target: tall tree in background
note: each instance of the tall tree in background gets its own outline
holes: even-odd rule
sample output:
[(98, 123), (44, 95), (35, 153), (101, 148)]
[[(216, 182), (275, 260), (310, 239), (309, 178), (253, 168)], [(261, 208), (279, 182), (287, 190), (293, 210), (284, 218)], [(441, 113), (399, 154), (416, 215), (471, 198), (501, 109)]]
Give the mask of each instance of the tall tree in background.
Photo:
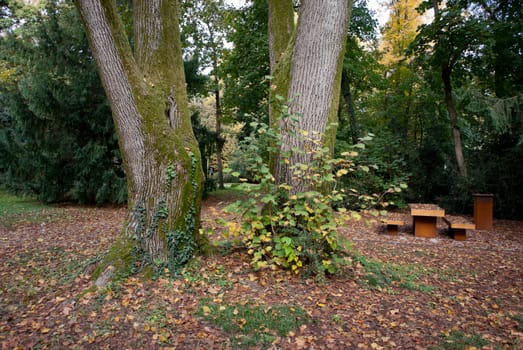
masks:
[(389, 127), (394, 131), (396, 135), (407, 141), (409, 127), (412, 117), (412, 111), (416, 93), (416, 76), (410, 65), (410, 58), (406, 57), (406, 51), (409, 46), (416, 36), (416, 31), (421, 22), (421, 15), (415, 10), (421, 0), (393, 0), (390, 5), (390, 11), (389, 18), (383, 30), (383, 34), (380, 49), (382, 55), (381, 62), (385, 67), (385, 75), (388, 81), (388, 86), (384, 100), (384, 109), (388, 115), (386, 116), (389, 120)]
[(458, 112), (453, 94), (453, 88), (460, 76), (467, 75), (481, 55), (482, 48), (485, 47), (486, 29), (483, 23), (467, 13), (467, 9), (458, 1), (450, 1), (446, 3), (445, 7), (441, 8), (438, 0), (433, 0), (429, 3), (425, 3), (425, 7), (432, 7), (434, 12), (434, 19), (432, 23), (423, 25), (414, 43), (418, 57), (428, 54), (428, 61), (431, 66), (439, 70), (443, 87), (444, 99), (450, 123), (456, 163), (460, 176), (467, 178), (467, 168), (464, 156), (458, 117)]
[(380, 50), (383, 52), (382, 63), (392, 67), (406, 59), (406, 51), (412, 41), (414, 40), (418, 26), (422, 23), (420, 15), (416, 9), (422, 0), (392, 0), (389, 6), (390, 11), (389, 18), (383, 30), (382, 43)]
[[(133, 8), (134, 46), (132, 49), (114, 1), (90, 0), (77, 0), (76, 4), (83, 19), (93, 53), (111, 106), (126, 170), (129, 195), (129, 211), (123, 234), (107, 256), (102, 277), (111, 276), (115, 266), (117, 271), (128, 267), (127, 257), (133, 252), (141, 251), (146, 261), (174, 268), (186, 262), (205, 241), (199, 233), (199, 218), (203, 177), (198, 146), (192, 130), (188, 110), (179, 31), (179, 1), (134, 1)], [(107, 279), (99, 278), (100, 283)]]
[(202, 65), (211, 69), (212, 83), (212, 92), (214, 96), (215, 108), (216, 157), (218, 178), (218, 187), (223, 190), (224, 184), (222, 158), (223, 148), (225, 140), (222, 136), (222, 121), (223, 115), (221, 99), (221, 74), (220, 65), (223, 60), (225, 49), (225, 38), (229, 29), (226, 19), (226, 14), (227, 8), (222, 0), (198, 0), (184, 3), (184, 37), (192, 42), (193, 49), (189, 54), (198, 58)]
[(272, 98), (287, 100), (290, 114), (298, 116), (296, 122), (292, 122), (274, 103), (271, 109), (270, 122), (280, 130), (282, 143), (279, 157), (284, 154), (290, 154), (286, 162), (277, 159), (274, 163), (274, 175), (277, 182), (292, 184), (294, 192), (307, 189), (307, 184), (291, 181), (292, 177), (291, 167), (297, 163), (310, 164), (311, 152), (299, 153), (291, 151), (295, 149), (305, 150), (309, 147), (301, 137), (295, 137), (302, 132), (314, 138), (322, 137), (322, 144), (333, 150), (335, 135), (335, 127), (327, 132), (327, 126), (337, 121), (339, 102), (341, 75), (347, 31), (353, 1), (345, 0), (301, 1), (298, 20), (296, 25), (292, 0), (269, 0), (269, 40), (271, 71), (274, 77), (272, 83)]
[(487, 64), (487, 70), (490, 74), (494, 73), (494, 85), (496, 96), (500, 98), (512, 97), (523, 91), (523, 61), (520, 56), (523, 51), (523, 15), (523, 2), (516, 0), (494, 1), (475, 1), (469, 0), (470, 4), (476, 11), (477, 15), (485, 21), (492, 38), (492, 47), (489, 53), (486, 57), (489, 60)]
[[(360, 128), (356, 112), (355, 100), (358, 98), (358, 93), (371, 90), (377, 85), (380, 77), (377, 71), (378, 63), (376, 57), (363, 46), (372, 46), (376, 39), (376, 33), (377, 21), (373, 19), (369, 10), (364, 0), (358, 0), (353, 3), (352, 15), (350, 21), (343, 66), (341, 85), (341, 92), (347, 113), (349, 122), (345, 123), (350, 129), (350, 137), (352, 144), (358, 143), (361, 136)], [(345, 127), (341, 122), (340, 124), (341, 129)]]
[(228, 34), (228, 40), (235, 45), (226, 55), (222, 68), (225, 88), (224, 95), (224, 106), (231, 117), (236, 121), (245, 123), (241, 132), (240, 139), (252, 131), (249, 122), (253, 120), (261, 120), (268, 124), (268, 104), (267, 98), (269, 91), (264, 79), (270, 72), (268, 40), (268, 6), (266, 0), (254, 0), (247, 6), (232, 11), (230, 19), (231, 30)]

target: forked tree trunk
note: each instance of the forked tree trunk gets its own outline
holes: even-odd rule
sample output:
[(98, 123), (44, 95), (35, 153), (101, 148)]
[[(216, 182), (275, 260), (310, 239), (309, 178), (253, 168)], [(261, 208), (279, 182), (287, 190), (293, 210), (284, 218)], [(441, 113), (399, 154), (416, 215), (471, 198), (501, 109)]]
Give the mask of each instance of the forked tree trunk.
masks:
[[(294, 124), (284, 117), (275, 105), (271, 107), (271, 125), (278, 125), (281, 134), (282, 144), (280, 152), (273, 164), (276, 181), (291, 184), (295, 192), (305, 190), (308, 185), (293, 178), (290, 168), (297, 163), (309, 164), (315, 147), (312, 143), (297, 136), (303, 132), (313, 139), (321, 139), (321, 144), (333, 150), (336, 128), (326, 129), (329, 124), (337, 122), (342, 66), (351, 6), (351, 0), (303, 0), (300, 7), (298, 23), (293, 33), (289, 34), (290, 20), (274, 10), (281, 6), (292, 7), (292, 1), (269, 0), (270, 18), (269, 25), (271, 45), (271, 62), (276, 67), (271, 67), (274, 76), (272, 94), (277, 94), (288, 100), (289, 113), (298, 117)], [(312, 151), (304, 153), (292, 152), (294, 148)], [(289, 153), (287, 161), (283, 162), (280, 158)], [(281, 44), (287, 38), (286, 45)], [(281, 47), (285, 47), (285, 51), (281, 52)], [(285, 16), (290, 16), (288, 9)]]
[(198, 146), (192, 130), (188, 108), (179, 36), (178, 17), (178, 1), (152, 0), (139, 0), (133, 2), (135, 48), (132, 52), (114, 1), (96, 0), (77, 0), (77, 6), (82, 17), (103, 84), (111, 106), (125, 168), (128, 185), (129, 211), (122, 235), (107, 256), (103, 268), (113, 266), (117, 271), (132, 268), (132, 261), (137, 258), (165, 266), (181, 264), (189, 258), (198, 247), (205, 242), (205, 238), (198, 235), (201, 192), (203, 177)]

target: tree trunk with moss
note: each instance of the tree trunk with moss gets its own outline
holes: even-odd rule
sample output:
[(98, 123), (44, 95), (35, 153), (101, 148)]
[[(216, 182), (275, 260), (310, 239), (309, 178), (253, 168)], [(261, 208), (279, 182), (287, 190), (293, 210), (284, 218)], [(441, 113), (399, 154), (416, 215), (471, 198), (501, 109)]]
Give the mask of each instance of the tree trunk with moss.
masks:
[(115, 1), (97, 0), (77, 0), (76, 4), (83, 19), (90, 43), (106, 93), (111, 105), (125, 167), (128, 185), (129, 210), (122, 234), (107, 255), (100, 270), (104, 276), (109, 271), (125, 273), (136, 268), (137, 263), (153, 263), (158, 266), (175, 267), (187, 261), (199, 247), (206, 243), (205, 237), (199, 235), (199, 217), (203, 176), (198, 145), (193, 133), (188, 108), (180, 42), (178, 18), (178, 1), (140, 0), (133, 2), (134, 52), (131, 47), (118, 13)]
[[(308, 164), (317, 145), (314, 141), (319, 140), (321, 145), (333, 149), (337, 128), (328, 126), (337, 122), (338, 114), (342, 66), (352, 0), (302, 0), (299, 11), (298, 22), (294, 26), (294, 13), (291, 0), (269, 0), (269, 31), (271, 66), (273, 78), (271, 91), (272, 95), (270, 115), (271, 125), (279, 128), (282, 141), (280, 152), (273, 161), (274, 174), (277, 182), (292, 184), (294, 192), (306, 190), (307, 184), (292, 180), (291, 166), (298, 163)], [(288, 113), (274, 102), (279, 96), (288, 107)], [(285, 117), (290, 115), (298, 117), (295, 122)], [(305, 150), (307, 152), (292, 152), (293, 149)]]

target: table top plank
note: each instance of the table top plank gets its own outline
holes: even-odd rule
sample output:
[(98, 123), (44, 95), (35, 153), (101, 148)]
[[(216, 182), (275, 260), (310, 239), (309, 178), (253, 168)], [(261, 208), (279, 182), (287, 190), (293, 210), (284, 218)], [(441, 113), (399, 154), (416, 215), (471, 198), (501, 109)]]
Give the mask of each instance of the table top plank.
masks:
[(411, 210), (411, 215), (414, 216), (425, 216), (440, 217), (444, 217), (445, 213), (444, 209), (443, 209), (438, 206), (434, 204), (412, 203), (410, 203), (409, 206)]

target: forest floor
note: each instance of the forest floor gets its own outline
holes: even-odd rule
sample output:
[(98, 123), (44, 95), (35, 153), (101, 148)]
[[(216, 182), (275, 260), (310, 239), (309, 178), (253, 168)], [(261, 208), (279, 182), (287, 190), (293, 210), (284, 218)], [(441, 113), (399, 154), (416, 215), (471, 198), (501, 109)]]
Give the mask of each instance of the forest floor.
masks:
[(0, 225), (0, 348), (6, 349), (351, 349), (523, 349), (523, 222), (495, 220), (493, 229), (488, 231), (469, 231), (467, 241), (455, 241), (447, 236), (442, 224), (437, 239), (414, 238), (408, 221), (397, 236), (386, 236), (379, 224), (366, 224), (363, 220), (350, 222), (339, 231), (354, 243), (354, 249), (366, 257), (344, 273), (321, 282), (280, 271), (254, 272), (249, 264), (249, 257), (244, 250), (228, 248), (216, 222), (227, 202), (225, 197), (212, 197), (203, 203), (202, 224), (212, 230), (211, 239), (222, 247), (217, 255), (196, 258), (179, 275), (148, 280), (135, 276), (100, 290), (93, 289), (90, 274), (92, 262), (111, 245), (120, 231), (125, 214), (125, 208), (101, 208), (66, 206), (44, 209), (36, 216), (26, 215)]

